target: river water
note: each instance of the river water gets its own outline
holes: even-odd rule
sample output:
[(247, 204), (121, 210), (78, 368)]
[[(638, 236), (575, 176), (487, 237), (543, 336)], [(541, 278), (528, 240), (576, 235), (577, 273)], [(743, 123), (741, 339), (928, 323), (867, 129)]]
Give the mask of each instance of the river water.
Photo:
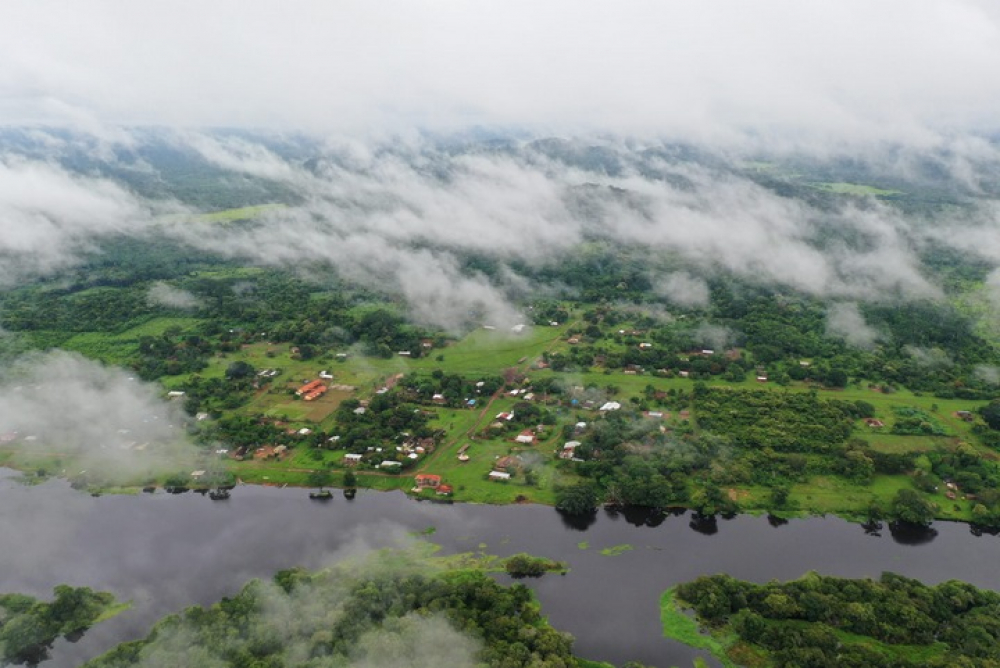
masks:
[[(477, 551), (506, 555), (523, 551), (569, 562), (571, 572), (525, 581), (536, 593), (553, 626), (576, 636), (575, 652), (587, 658), (622, 663), (632, 659), (661, 668), (690, 665), (697, 652), (661, 637), (657, 599), (667, 587), (702, 575), (722, 572), (753, 581), (796, 578), (810, 570), (836, 576), (875, 577), (887, 569), (931, 584), (953, 578), (1000, 590), (1000, 538), (975, 535), (966, 524), (938, 523), (928, 532), (872, 531), (836, 518), (811, 518), (781, 523), (750, 516), (700, 523), (688, 513), (655, 517), (643, 512), (612, 513), (601, 511), (592, 520), (570, 524), (551, 508), (539, 506), (498, 507), (411, 501), (401, 493), (360, 492), (352, 502), (337, 493), (331, 502), (310, 501), (305, 490), (245, 486), (234, 489), (231, 500), (214, 502), (196, 493), (93, 497), (71, 490), (63, 480), (32, 487), (20, 484), (9, 471), (0, 476), (0, 589), (48, 597), (54, 584), (65, 583), (112, 591), (121, 599), (134, 601), (133, 608), (111, 621), (95, 626), (77, 643), (58, 641), (45, 668), (72, 667), (124, 640), (143, 637), (156, 619), (192, 604), (209, 604), (235, 592), (248, 580), (296, 565), (314, 569), (372, 548), (396, 545), (410, 534), (435, 527), (431, 540), (449, 551)], [(615, 555), (600, 552), (615, 547)]]

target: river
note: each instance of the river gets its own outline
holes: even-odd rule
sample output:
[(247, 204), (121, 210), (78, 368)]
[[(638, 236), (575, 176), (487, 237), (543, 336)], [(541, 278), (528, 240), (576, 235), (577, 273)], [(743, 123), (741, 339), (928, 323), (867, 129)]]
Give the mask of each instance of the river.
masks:
[[(398, 544), (412, 533), (435, 527), (431, 540), (449, 551), (483, 550), (499, 556), (524, 551), (569, 562), (570, 573), (524, 581), (535, 590), (552, 625), (576, 636), (575, 650), (580, 656), (620, 664), (632, 659), (663, 668), (674, 665), (687, 667), (699, 653), (661, 637), (657, 599), (665, 588), (701, 575), (723, 572), (752, 581), (796, 578), (810, 570), (834, 576), (875, 577), (887, 569), (931, 584), (952, 578), (1000, 590), (1000, 538), (974, 535), (967, 524), (936, 523), (929, 532), (880, 531), (877, 535), (837, 518), (811, 518), (779, 523), (764, 517), (741, 516), (712, 523), (697, 523), (689, 513), (659, 517), (640, 512), (612, 513), (601, 511), (589, 522), (570, 524), (551, 508), (539, 506), (485, 506), (411, 501), (401, 493), (360, 492), (352, 502), (337, 493), (331, 502), (310, 501), (305, 490), (245, 486), (235, 489), (230, 500), (214, 502), (197, 493), (94, 497), (71, 490), (63, 480), (25, 487), (10, 471), (0, 471), (0, 591), (46, 596), (61, 582), (114, 592), (120, 599), (135, 601), (132, 610), (93, 628), (77, 643), (58, 641), (43, 668), (74, 666), (124, 640), (142, 637), (157, 618), (192, 604), (208, 604), (237, 591), (248, 580), (296, 565), (314, 569), (368, 549)], [(617, 546), (614, 556), (600, 552)]]

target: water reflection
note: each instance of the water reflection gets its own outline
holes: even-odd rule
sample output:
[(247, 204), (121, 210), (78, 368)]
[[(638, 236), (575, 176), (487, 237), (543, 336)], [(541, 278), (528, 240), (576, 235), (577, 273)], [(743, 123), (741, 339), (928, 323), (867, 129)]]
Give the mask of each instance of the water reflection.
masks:
[(938, 534), (937, 530), (933, 527), (899, 521), (889, 522), (889, 528), (893, 541), (901, 545), (907, 545), (912, 546), (928, 544), (936, 538)]
[(584, 514), (569, 514), (558, 510), (557, 513), (565, 527), (577, 531), (585, 531), (596, 523), (597, 519), (597, 512), (595, 509), (593, 512)]

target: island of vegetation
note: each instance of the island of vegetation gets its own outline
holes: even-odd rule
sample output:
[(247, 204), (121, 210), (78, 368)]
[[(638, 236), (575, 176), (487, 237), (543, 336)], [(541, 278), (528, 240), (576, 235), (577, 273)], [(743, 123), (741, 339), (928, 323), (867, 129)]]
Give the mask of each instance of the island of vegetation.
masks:
[[(796, 581), (753, 584), (724, 575), (706, 576), (667, 591), (661, 601), (665, 635), (713, 652), (724, 665), (754, 668), (822, 668), (831, 667), (884, 668), (950, 667), (987, 668), (1000, 666), (1000, 594), (953, 580), (934, 586), (887, 572), (878, 580), (833, 578), (811, 573)], [(682, 610), (689, 607), (697, 614), (697, 623)]]
[(554, 567), (550, 561), (522, 554), (503, 560), (473, 555), (430, 557), (426, 549), (388, 550), (340, 563), (332, 569), (316, 572), (294, 569), (277, 572), (272, 581), (252, 580), (239, 593), (207, 608), (193, 607), (159, 621), (146, 639), (125, 643), (86, 664), (87, 668), (120, 668), (155, 665), (264, 666), (460, 666), (486, 665), (501, 668), (570, 668), (606, 665), (578, 660), (571, 652), (573, 638), (552, 628), (542, 616), (530, 590), (523, 585), (501, 586), (486, 574), (499, 564), (537, 574)]
[(54, 588), (53, 601), (43, 601), (24, 594), (0, 594), (0, 665), (23, 664), (34, 666), (48, 659), (48, 653), (54, 641), (60, 637), (72, 640), (78, 639), (93, 625), (116, 615), (129, 607), (128, 603), (117, 603), (113, 595), (106, 592), (96, 592), (87, 587), (74, 587), (67, 585), (59, 585)]

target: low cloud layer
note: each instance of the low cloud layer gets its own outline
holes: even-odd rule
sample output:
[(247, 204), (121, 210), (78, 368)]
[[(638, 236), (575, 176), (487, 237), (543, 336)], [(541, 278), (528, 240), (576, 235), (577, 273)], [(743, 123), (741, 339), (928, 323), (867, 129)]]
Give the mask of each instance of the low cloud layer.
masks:
[[(734, 155), (707, 153), (696, 158), (678, 156), (676, 146), (617, 139), (520, 141), (454, 146), (421, 136), (401, 137), (392, 141), (304, 142), (294, 138), (186, 131), (160, 133), (156, 151), (173, 151), (216, 171), (235, 183), (244, 177), (273, 188), (289, 206), (270, 208), (254, 221), (232, 224), (150, 215), (152, 211), (177, 210), (175, 202), (145, 202), (105, 177), (76, 175), (46, 162), (9, 158), (0, 167), (0, 187), (17, 194), (0, 203), (0, 253), (16, 259), (0, 275), (58, 271), (107, 234), (143, 235), (151, 228), (199, 249), (260, 264), (292, 269), (304, 276), (333, 269), (343, 277), (400, 297), (417, 323), (456, 331), (478, 321), (508, 326), (524, 318), (514, 304), (532, 295), (569, 296), (558, 284), (541, 284), (530, 277), (534, 271), (576, 258), (582, 249), (620, 244), (638, 250), (635, 261), (657, 296), (669, 307), (700, 308), (709, 302), (708, 278), (723, 272), (753, 282), (849, 302), (941, 298), (942, 291), (921, 258), (930, 246), (948, 246), (1000, 266), (1000, 249), (992, 253), (989, 239), (1000, 234), (1000, 210), (983, 197), (973, 206), (940, 211), (932, 220), (870, 197), (812, 198), (815, 193), (802, 184), (793, 198), (758, 181)], [(160, 282), (150, 289), (150, 302), (183, 309), (198, 308), (195, 297)], [(834, 323), (831, 330), (863, 347), (873, 340), (856, 322)], [(900, 179), (908, 173), (910, 162), (884, 167)], [(136, 132), (126, 144), (137, 148), (150, 138)], [(948, 183), (958, 184), (962, 170), (956, 168)], [(35, 197), (20, 182), (34, 182)], [(834, 321), (852, 315), (835, 310)]]
[[(0, 434), (4, 434), (5, 445), (44, 455), (68, 455), (84, 469), (90, 468), (93, 475), (113, 475), (119, 472), (175, 471), (181, 467), (191, 467), (194, 461), (193, 446), (187, 445), (182, 412), (178, 404), (163, 400), (159, 386), (130, 378), (124, 370), (104, 366), (71, 353), (58, 352), (24, 356), (0, 377)], [(72, 476), (81, 472), (75, 470), (66, 472)]]
[(74, 174), (53, 164), (0, 155), (0, 285), (8, 284), (26, 275), (51, 273), (76, 262), (81, 252), (90, 248), (97, 238), (116, 233), (137, 233), (148, 223), (151, 217), (148, 206), (119, 185), (107, 179), (90, 177)]
[(867, 324), (856, 303), (838, 303), (832, 305), (827, 312), (827, 333), (832, 336), (844, 339), (848, 344), (858, 348), (869, 349), (873, 348), (880, 337), (879, 332)]
[[(178, 0), (162, 7), (130, 6), (107, 0), (68, 5), (47, 0), (10, 0), (0, 31), (0, 122), (69, 122), (92, 129), (108, 123), (274, 128), (374, 133), (419, 127), (450, 131), (478, 125), (567, 131), (596, 130), (713, 140), (780, 135), (793, 142), (829, 136), (840, 142), (897, 139), (927, 145), (955, 128), (974, 128), (994, 123), (1000, 111), (1000, 39), (1000, 11), (991, 0), (889, 0), (876, 4), (854, 0), (804, 4), (790, 0), (768, 0), (751, 5), (735, 0), (707, 4), (641, 3), (490, 1), (475, 4), (418, 2), (393, 3), (390, 11), (359, 0), (333, 3), (303, 0), (294, 3)], [(219, 31), (236, 18), (239, 30)], [(246, 34), (269, 36), (261, 40), (245, 40)]]
[(194, 310), (201, 306), (201, 301), (194, 294), (172, 286), (162, 281), (158, 281), (151, 286), (147, 295), (147, 299), (150, 304), (164, 306), (184, 310)]

